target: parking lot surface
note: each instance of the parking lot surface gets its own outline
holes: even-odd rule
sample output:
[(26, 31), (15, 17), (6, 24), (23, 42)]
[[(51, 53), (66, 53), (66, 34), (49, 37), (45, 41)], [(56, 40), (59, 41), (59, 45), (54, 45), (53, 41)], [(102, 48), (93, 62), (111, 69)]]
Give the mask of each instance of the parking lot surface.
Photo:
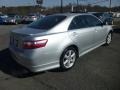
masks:
[(117, 29), (114, 31), (113, 40), (110, 46), (102, 46), (87, 54), (79, 58), (75, 66), (71, 70), (63, 72), (58, 69), (51, 70), (43, 72), (37, 73), (30, 73), (24, 68), (18, 64), (11, 58), (8, 48), (10, 31), (13, 29), (18, 28), (23, 26), (25, 25), (16, 25), (18, 26), (12, 25), (0, 25), (0, 90), (120, 90), (120, 29)]

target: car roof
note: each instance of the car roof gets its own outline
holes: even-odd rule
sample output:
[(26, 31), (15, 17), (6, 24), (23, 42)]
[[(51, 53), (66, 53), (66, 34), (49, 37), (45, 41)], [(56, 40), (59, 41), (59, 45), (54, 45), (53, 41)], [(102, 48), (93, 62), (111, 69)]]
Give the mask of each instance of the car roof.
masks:
[(92, 15), (89, 13), (61, 13), (57, 14), (54, 14), (49, 16), (58, 15), (65, 16), (69, 17), (81, 15)]
[(89, 12), (87, 13), (96, 14), (109, 14), (111, 13), (105, 12)]

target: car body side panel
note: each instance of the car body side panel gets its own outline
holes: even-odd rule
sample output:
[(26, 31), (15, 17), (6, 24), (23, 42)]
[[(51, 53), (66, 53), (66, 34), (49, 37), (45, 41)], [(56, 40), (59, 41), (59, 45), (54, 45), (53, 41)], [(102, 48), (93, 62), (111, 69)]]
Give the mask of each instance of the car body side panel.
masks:
[[(66, 47), (67, 46), (71, 44), (72, 44), (71, 39), (69, 39), (67, 32), (65, 33), (60, 33), (49, 35), (38, 37), (32, 38), (35, 40), (49, 39), (48, 40), (48, 41), (45, 47), (41, 48), (33, 49), (24, 49), (23, 52), (20, 52), (19, 50), (12, 46), (10, 48), (14, 50), (13, 52), (17, 54), (16, 55), (14, 54), (16, 57), (23, 57), (23, 59), (22, 61), (20, 58), (18, 62), (23, 63), (25, 64), (23, 65), (28, 67), (28, 68), (32, 66), (33, 67), (38, 67), (36, 66), (40, 67), (38, 66), (42, 67), (42, 65), (44, 66), (53, 68), (54, 67), (59, 67), (59, 63), (60, 57), (63, 51)], [(44, 70), (44, 68), (39, 68), (41, 72), (41, 70)], [(26, 41), (28, 38), (29, 37), (26, 37)], [(52, 65), (54, 64), (55, 66)], [(21, 62), (19, 61), (21, 60)]]
[[(72, 45), (76, 45), (78, 47), (79, 51), (79, 56), (83, 55), (88, 52), (100, 46), (100, 45), (104, 44), (104, 42), (108, 33), (112, 30), (112, 27), (108, 25), (102, 26), (98, 28), (99, 27), (80, 28), (82, 29), (72, 30), (67, 30), (72, 19), (72, 17), (69, 17), (66, 21), (59, 24), (55, 27), (50, 30), (46, 31), (40, 30), (35, 30), (30, 28), (26, 28), (13, 31), (11, 35), (12, 35), (13, 38), (15, 35), (15, 39), (13, 40), (15, 43), (12, 44), (11, 43), (9, 47), (12, 55), (15, 59), (16, 61), (29, 69), (34, 72), (36, 72), (50, 69), (60, 67), (60, 58), (63, 51), (68, 47)], [(22, 46), (24, 41), (33, 41), (42, 40), (44, 39), (48, 39), (48, 41), (45, 47), (32, 49), (24, 49)], [(21, 42), (21, 46), (20, 47), (16, 47), (16, 39), (19, 39), (18, 42), (20, 41)], [(65, 28), (64, 26), (65, 24)]]
[(79, 49), (79, 53), (81, 53), (88, 49), (93, 47), (95, 42), (94, 42), (93, 38), (94, 40), (94, 33), (95, 29), (93, 28), (86, 28), (84, 29), (85, 28), (81, 29), (69, 31), (69, 36), (74, 43), (76, 43)]
[(105, 27), (107, 26), (97, 26), (94, 33), (95, 33), (94, 36), (95, 37), (94, 40), (96, 44), (96, 45), (101, 43), (105, 41), (107, 28)]

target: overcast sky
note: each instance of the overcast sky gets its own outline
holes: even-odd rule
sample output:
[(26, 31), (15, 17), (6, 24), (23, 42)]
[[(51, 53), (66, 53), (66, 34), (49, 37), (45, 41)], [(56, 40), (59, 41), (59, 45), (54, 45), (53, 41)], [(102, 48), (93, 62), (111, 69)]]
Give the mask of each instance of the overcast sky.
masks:
[[(35, 5), (36, 4), (36, 0), (0, 0), (0, 6), (18, 6), (31, 5)], [(43, 6), (50, 7), (56, 6), (60, 5), (60, 0), (44, 0)], [(98, 1), (105, 1), (103, 0), (79, 0), (79, 3), (83, 4), (94, 3)], [(120, 6), (120, 0), (112, 0), (112, 6)], [(63, 0), (64, 4), (65, 5), (71, 3), (76, 3), (77, 0)], [(109, 2), (108, 1), (110, 0), (106, 0), (106, 2), (102, 2), (95, 5), (109, 6)]]

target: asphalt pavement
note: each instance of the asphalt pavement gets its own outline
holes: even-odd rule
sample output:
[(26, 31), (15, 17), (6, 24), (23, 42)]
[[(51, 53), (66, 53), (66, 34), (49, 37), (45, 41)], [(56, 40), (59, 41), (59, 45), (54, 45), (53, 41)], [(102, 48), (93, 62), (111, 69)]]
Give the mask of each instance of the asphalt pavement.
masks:
[(11, 57), (8, 49), (9, 39), (9, 35), (10, 31), (16, 28), (22, 27), (24, 25), (0, 25), (0, 90), (120, 90), (120, 29), (117, 29), (114, 31), (112, 43), (111, 42), (110, 46), (102, 46), (83, 56), (78, 59), (75, 66), (71, 70), (67, 71), (64, 72), (58, 69), (51, 70), (43, 72), (35, 73), (29, 73), (26, 69), (15, 62)]

